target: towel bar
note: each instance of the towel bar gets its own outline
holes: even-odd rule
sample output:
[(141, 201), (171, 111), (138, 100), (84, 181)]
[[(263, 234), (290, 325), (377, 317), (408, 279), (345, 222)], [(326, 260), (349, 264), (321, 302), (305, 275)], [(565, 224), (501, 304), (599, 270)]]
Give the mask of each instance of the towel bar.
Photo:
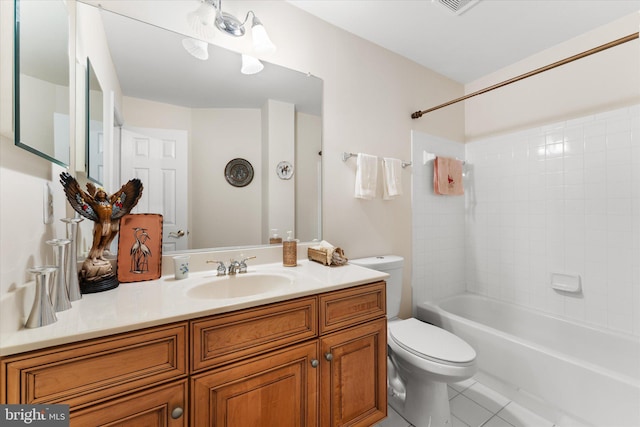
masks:
[[(349, 158), (354, 157), (358, 156), (357, 155), (356, 153), (344, 152), (342, 154), (342, 160), (346, 162)], [(412, 165), (412, 163), (411, 161), (407, 162), (406, 161), (402, 161), (401, 164), (402, 168), (405, 168)]]
[[(423, 165), (426, 165), (428, 161), (433, 160), (435, 160), (436, 157), (438, 157), (436, 154), (425, 151), (423, 151)], [(454, 159), (461, 161), (464, 166), (466, 163), (466, 161), (458, 158), (457, 157)]]

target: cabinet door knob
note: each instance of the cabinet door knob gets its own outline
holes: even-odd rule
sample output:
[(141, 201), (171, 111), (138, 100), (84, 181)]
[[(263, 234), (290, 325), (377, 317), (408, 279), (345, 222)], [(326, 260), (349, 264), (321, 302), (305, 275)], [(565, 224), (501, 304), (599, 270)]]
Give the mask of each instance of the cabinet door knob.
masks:
[(330, 353), (326, 353), (325, 355), (325, 359), (328, 361), (332, 361), (333, 359), (333, 355)]
[(181, 417), (183, 414), (183, 409), (180, 407), (178, 407), (172, 410), (171, 416), (173, 419), (177, 419)]
[(319, 365), (319, 361), (316, 359), (312, 359), (310, 363), (313, 368), (317, 368)]

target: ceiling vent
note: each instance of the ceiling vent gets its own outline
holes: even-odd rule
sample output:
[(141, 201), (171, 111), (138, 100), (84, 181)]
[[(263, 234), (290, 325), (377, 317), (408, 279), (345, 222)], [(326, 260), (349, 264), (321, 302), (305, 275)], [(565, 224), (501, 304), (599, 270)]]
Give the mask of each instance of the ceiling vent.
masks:
[(456, 15), (461, 15), (479, 2), (481, 0), (431, 0), (434, 2), (443, 6), (450, 12)]

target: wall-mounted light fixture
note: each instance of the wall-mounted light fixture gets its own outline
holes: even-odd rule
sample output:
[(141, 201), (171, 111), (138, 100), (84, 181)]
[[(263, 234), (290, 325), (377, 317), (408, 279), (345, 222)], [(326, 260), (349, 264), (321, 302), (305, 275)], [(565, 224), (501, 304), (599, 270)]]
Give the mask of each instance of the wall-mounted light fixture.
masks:
[(242, 62), (241, 73), (248, 75), (259, 73), (265, 66), (256, 58), (246, 54), (242, 54)]
[(182, 42), (183, 46), (188, 53), (197, 58), (201, 60), (207, 60), (209, 55), (208, 54), (208, 43), (204, 41), (198, 39), (190, 38), (185, 38)]
[[(245, 35), (246, 31), (245, 25), (251, 15), (251, 31), (254, 50), (258, 53), (271, 53), (275, 51), (276, 47), (270, 39), (263, 25), (251, 9), (246, 15), (244, 21), (241, 21), (233, 15), (223, 11), (222, 10), (221, 0), (202, 0), (201, 5), (195, 10), (189, 13), (187, 17), (189, 23), (196, 33), (203, 38), (210, 38), (214, 36), (214, 28), (234, 37), (241, 37)], [(193, 54), (189, 49), (185, 46), (186, 49)], [(195, 56), (202, 60), (201, 56)], [(255, 57), (254, 60), (259, 62)]]

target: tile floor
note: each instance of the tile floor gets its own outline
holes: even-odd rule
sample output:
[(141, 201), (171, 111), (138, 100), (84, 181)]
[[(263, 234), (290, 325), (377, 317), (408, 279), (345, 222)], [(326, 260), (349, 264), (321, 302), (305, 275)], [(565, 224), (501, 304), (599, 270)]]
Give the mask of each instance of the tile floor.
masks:
[[(550, 422), (501, 395), (473, 379), (450, 385), (448, 388), (453, 427), (554, 427), (554, 423)], [(389, 406), (388, 411), (388, 418), (373, 427), (411, 427), (410, 423), (405, 420)]]

